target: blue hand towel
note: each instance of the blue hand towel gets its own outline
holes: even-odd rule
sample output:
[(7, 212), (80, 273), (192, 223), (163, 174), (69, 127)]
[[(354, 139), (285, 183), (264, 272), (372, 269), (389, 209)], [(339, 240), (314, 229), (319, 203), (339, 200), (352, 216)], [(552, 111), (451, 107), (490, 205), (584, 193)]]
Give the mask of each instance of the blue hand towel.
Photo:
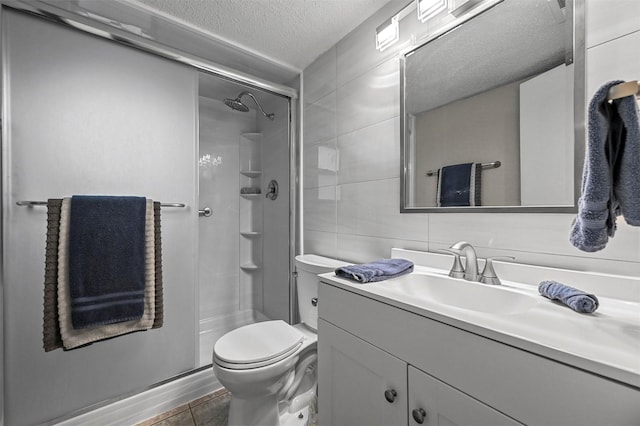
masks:
[(613, 101), (624, 127), (623, 139), (620, 143), (618, 158), (613, 171), (614, 177), (614, 191), (620, 208), (619, 213), (629, 225), (640, 226), (640, 113), (637, 100), (632, 95)]
[(72, 315), (72, 325), (76, 329), (115, 323), (141, 318), (144, 311), (145, 265), (145, 223), (146, 199), (142, 197), (73, 196), (71, 202), (69, 238), (69, 289), (71, 297)]
[(559, 301), (579, 313), (592, 313), (598, 308), (599, 302), (596, 296), (592, 294), (588, 294), (582, 291), (555, 281), (543, 281), (539, 283), (538, 290), (541, 295), (550, 299)]
[(442, 167), (439, 171), (438, 175), (437, 194), (437, 206), (442, 207), (465, 206), (477, 206), (481, 205), (480, 194), (480, 177), (481, 167), (473, 163), (465, 163)]
[(335, 269), (336, 276), (353, 280), (363, 283), (382, 281), (387, 279), (394, 278), (412, 272), (414, 267), (413, 263), (407, 259), (383, 259), (365, 264), (345, 266)]
[(615, 236), (616, 226), (616, 217), (622, 214), (629, 225), (640, 226), (640, 122), (637, 103), (632, 95), (607, 103), (607, 97), (609, 88), (623, 81), (617, 80), (606, 83), (597, 90), (590, 102), (588, 112), (588, 145), (583, 168), (582, 191), (578, 207), (578, 213), (573, 222), (569, 240), (578, 249), (588, 252), (594, 252), (604, 249), (610, 237)]

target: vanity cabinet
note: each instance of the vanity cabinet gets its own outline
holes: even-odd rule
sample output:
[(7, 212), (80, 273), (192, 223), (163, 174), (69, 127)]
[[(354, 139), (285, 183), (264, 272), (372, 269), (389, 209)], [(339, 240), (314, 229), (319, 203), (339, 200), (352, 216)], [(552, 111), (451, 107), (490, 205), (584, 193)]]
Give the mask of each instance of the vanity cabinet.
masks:
[[(562, 360), (536, 354), (533, 347), (517, 347), (501, 342), (500, 335), (432, 313), (418, 314), (383, 298), (371, 297), (365, 292), (328, 281), (319, 285), (318, 371), (319, 421), (323, 426), (362, 425), (417, 425), (412, 412), (421, 408), (425, 411), (423, 425), (560, 425), (565, 426), (640, 425), (640, 387), (622, 383), (572, 366)], [(385, 391), (391, 389), (397, 391), (393, 403), (386, 402)]]
[(318, 326), (319, 334), (323, 338), (318, 347), (319, 360), (318, 371), (324, 373), (319, 376), (319, 419), (321, 425), (363, 425), (372, 426), (407, 425), (407, 363), (320, 319)]
[(462, 426), (466, 425), (481, 426), (515, 426), (521, 424), (486, 405), (427, 374), (410, 365), (408, 365), (408, 393), (409, 403), (408, 408), (410, 416), (409, 425), (421, 424), (425, 426)]
[(455, 426), (471, 425), (478, 426), (515, 426), (519, 423), (408, 364), (404, 361), (323, 320), (319, 320), (319, 334), (322, 340), (319, 345), (319, 377), (320, 425), (398, 426), (402, 425)]

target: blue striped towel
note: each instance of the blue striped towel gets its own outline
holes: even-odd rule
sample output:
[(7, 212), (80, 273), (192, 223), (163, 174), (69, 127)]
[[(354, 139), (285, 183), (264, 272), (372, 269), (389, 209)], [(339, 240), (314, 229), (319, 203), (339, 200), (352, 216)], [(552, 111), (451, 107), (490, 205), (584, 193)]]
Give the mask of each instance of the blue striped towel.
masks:
[(69, 289), (71, 297), (72, 325), (76, 329), (116, 323), (142, 318), (144, 310), (145, 268), (145, 223), (146, 199), (141, 197), (78, 196), (73, 196), (71, 202), (69, 238)]

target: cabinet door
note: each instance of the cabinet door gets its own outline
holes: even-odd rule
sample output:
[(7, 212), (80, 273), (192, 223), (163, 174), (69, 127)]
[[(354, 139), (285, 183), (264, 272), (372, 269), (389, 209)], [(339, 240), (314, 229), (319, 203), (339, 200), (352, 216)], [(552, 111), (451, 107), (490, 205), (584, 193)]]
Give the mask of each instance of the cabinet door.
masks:
[(408, 369), (409, 385), (409, 425), (438, 426), (499, 426), (506, 425), (513, 426), (521, 424), (488, 406), (409, 365)]
[(327, 425), (372, 426), (376, 425), (393, 426), (407, 425), (407, 363), (324, 321), (319, 319), (318, 336), (318, 377), (319, 425)]

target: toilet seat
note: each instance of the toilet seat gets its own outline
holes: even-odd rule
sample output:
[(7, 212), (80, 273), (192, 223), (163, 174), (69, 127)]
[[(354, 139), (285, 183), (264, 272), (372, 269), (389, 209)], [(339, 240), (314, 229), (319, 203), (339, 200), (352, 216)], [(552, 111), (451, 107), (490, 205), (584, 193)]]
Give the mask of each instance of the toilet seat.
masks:
[(297, 351), (303, 344), (304, 336), (300, 331), (281, 320), (274, 320), (257, 323), (238, 328), (222, 336), (216, 343), (214, 347), (214, 362), (222, 367), (237, 370), (243, 370), (263, 367), (277, 362), (288, 357)]

